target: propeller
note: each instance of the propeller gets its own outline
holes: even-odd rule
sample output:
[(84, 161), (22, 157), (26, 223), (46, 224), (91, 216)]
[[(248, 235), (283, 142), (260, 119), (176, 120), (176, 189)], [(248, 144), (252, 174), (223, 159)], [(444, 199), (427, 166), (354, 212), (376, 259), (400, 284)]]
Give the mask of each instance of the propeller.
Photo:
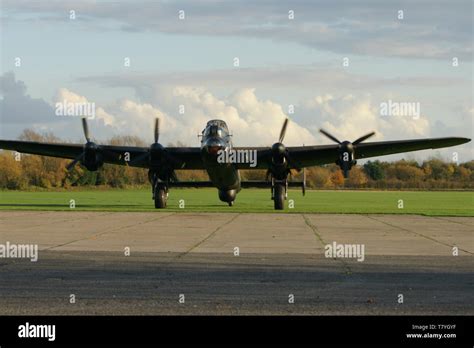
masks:
[(272, 160), (273, 164), (280, 166), (284, 165), (285, 164), (285, 160), (287, 160), (287, 151), (285, 146), (283, 142), (285, 136), (288, 123), (288, 118), (286, 118), (282, 126), (279, 137), (279, 141), (273, 144), (271, 148), (272, 156)]
[(82, 118), (82, 125), (84, 136), (86, 140), (86, 144), (84, 145), (84, 149), (80, 155), (76, 157), (73, 161), (66, 166), (66, 170), (70, 171), (74, 168), (76, 164), (80, 162), (84, 163), (87, 169), (92, 170), (97, 170), (101, 163), (101, 162), (98, 158), (97, 153), (99, 149), (95, 143), (91, 141), (88, 124), (86, 118)]
[(77, 157), (71, 162), (66, 166), (66, 170), (69, 171), (71, 171), (79, 161), (82, 161), (84, 156), (84, 153), (81, 154), (81, 155)]
[[(158, 166), (162, 166), (163, 164), (162, 160), (165, 159), (167, 163), (171, 163), (175, 167), (181, 167), (183, 163), (178, 159), (173, 156), (159, 143), (160, 129), (160, 119), (156, 117), (154, 127), (154, 143), (150, 145), (149, 150), (145, 153), (137, 157), (128, 163), (131, 165), (147, 160), (150, 165)], [(171, 178), (176, 179), (176, 176), (173, 170), (171, 173)]]
[(348, 178), (348, 173), (352, 166), (356, 164), (356, 162), (354, 159), (355, 151), (354, 147), (376, 134), (374, 131), (371, 132), (359, 138), (352, 142), (346, 141), (342, 142), (332, 135), (326, 131), (320, 128), (320, 133), (324, 134), (324, 135), (338, 144), (339, 144), (339, 156), (336, 162), (342, 170), (345, 178)]
[(283, 123), (280, 133), (278, 142), (273, 144), (271, 148), (272, 160), (273, 166), (273, 170), (267, 170), (267, 181), (271, 173), (279, 179), (285, 178), (289, 172), (288, 166), (295, 168), (298, 172), (302, 170), (296, 166), (290, 157), (288, 151), (283, 143), (286, 133), (289, 120), (290, 119), (286, 118)]
[(279, 139), (279, 143), (282, 143), (284, 139), (286, 132), (287, 127), (289, 119), (287, 117), (284, 121), (283, 125), (282, 126), (282, 130), (281, 128)]
[(359, 138), (353, 142), (353, 145), (357, 145), (362, 142), (376, 134), (374, 131), (371, 132)]
[(82, 118), (82, 125), (85, 138), (88, 143), (91, 142), (90, 139), (89, 130), (87, 120), (84, 116), (84, 118)]
[(155, 119), (154, 136), (154, 142), (157, 143), (158, 143), (159, 139), (159, 131), (160, 119), (158, 118)]

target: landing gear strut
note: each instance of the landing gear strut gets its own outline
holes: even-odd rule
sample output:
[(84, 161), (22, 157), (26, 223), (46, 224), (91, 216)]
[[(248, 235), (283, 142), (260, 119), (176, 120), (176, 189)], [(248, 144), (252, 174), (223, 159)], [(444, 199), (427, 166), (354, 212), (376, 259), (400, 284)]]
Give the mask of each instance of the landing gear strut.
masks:
[(287, 180), (278, 180), (272, 179), (272, 198), (274, 202), (274, 209), (277, 210), (283, 210), (284, 208), (284, 202), (287, 196)]
[(161, 209), (162, 208), (166, 208), (168, 195), (168, 189), (163, 185), (159, 185), (159, 182), (155, 187), (153, 195), (154, 202), (155, 204), (155, 208)]
[(152, 183), (152, 189), (153, 197), (155, 208), (159, 209), (166, 208), (168, 196), (168, 186), (166, 182), (160, 180), (158, 176), (156, 174), (150, 173), (150, 180)]

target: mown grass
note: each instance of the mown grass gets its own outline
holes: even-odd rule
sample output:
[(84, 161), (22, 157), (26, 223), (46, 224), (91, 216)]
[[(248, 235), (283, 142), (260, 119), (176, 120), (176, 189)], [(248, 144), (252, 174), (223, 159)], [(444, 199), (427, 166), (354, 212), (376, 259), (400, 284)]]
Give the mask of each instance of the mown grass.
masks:
[[(474, 216), (474, 192), (431, 192), (409, 191), (308, 191), (304, 198), (299, 190), (290, 190), (285, 213), (358, 213), (415, 214), (439, 216)], [(35, 192), (27, 191), (0, 191), (0, 210), (70, 210), (70, 201), (75, 200), (75, 210), (86, 211), (155, 211), (150, 190), (146, 189), (114, 189), (106, 190), (85, 189), (69, 191), (39, 191)], [(270, 199), (270, 189), (244, 189), (238, 195), (234, 207), (229, 207), (224, 203), (219, 201), (216, 189), (171, 189), (168, 204), (167, 211), (224, 212), (274, 212), (273, 203)], [(399, 200), (403, 200), (403, 209), (399, 208)], [(293, 200), (294, 208), (290, 209), (288, 205)], [(180, 202), (184, 204), (184, 208), (179, 208)]]

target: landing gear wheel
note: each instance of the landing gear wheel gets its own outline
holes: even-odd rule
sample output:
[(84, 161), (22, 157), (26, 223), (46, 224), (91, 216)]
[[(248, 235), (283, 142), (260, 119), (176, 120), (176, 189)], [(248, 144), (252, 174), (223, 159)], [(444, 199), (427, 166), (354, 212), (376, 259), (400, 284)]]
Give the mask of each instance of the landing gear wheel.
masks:
[(230, 207), (234, 205), (234, 201), (230, 201), (229, 203), (228, 201), (228, 204)]
[(161, 209), (162, 208), (166, 208), (167, 200), (167, 193), (165, 189), (163, 188), (156, 188), (154, 198), (155, 208)]
[(274, 203), (274, 209), (277, 210), (282, 210), (284, 209), (285, 191), (285, 186), (280, 184), (276, 184), (274, 187), (274, 193), (273, 197)]

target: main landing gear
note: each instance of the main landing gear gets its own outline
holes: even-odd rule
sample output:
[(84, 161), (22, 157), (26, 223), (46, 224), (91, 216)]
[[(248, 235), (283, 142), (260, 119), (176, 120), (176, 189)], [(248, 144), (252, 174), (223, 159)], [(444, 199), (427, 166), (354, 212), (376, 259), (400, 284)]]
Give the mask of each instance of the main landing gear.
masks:
[(155, 208), (159, 209), (166, 208), (167, 204), (168, 194), (168, 187), (167, 182), (169, 181), (162, 181), (156, 174), (152, 173), (150, 173), (149, 177), (152, 184), (152, 194), (153, 194), (152, 198), (154, 201)]
[(277, 210), (283, 210), (284, 208), (284, 201), (286, 200), (287, 196), (287, 192), (288, 184), (287, 180), (276, 180), (272, 178), (272, 199), (274, 202), (274, 209)]
[(153, 196), (155, 207), (156, 208), (160, 209), (162, 208), (166, 208), (168, 196), (168, 191), (167, 187), (158, 183), (155, 187), (153, 192)]

